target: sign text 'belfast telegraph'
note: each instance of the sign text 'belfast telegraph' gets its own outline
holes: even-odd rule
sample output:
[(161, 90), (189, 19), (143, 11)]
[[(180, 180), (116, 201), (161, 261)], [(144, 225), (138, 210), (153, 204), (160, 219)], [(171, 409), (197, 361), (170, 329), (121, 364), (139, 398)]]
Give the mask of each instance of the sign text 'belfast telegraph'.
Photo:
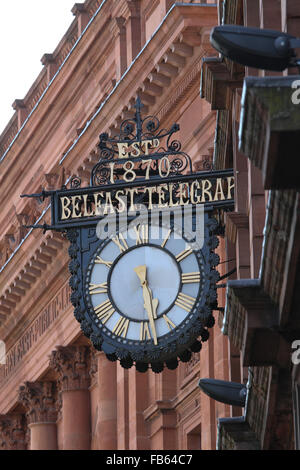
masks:
[[(153, 185), (146, 187), (139, 187), (119, 189), (118, 190), (87, 192), (83, 194), (64, 195), (59, 197), (59, 207), (60, 221), (89, 217), (99, 217), (116, 213), (122, 213), (127, 210), (134, 211), (137, 209), (135, 201), (137, 196), (144, 194), (147, 208), (152, 211), (155, 200), (157, 208), (172, 208), (191, 204), (193, 205), (225, 201), (232, 202), (233, 198), (234, 182), (234, 176), (228, 176), (224, 177), (216, 178), (214, 182), (209, 179), (196, 179), (191, 182), (174, 183)], [(174, 196), (175, 190), (176, 185), (176, 193)]]

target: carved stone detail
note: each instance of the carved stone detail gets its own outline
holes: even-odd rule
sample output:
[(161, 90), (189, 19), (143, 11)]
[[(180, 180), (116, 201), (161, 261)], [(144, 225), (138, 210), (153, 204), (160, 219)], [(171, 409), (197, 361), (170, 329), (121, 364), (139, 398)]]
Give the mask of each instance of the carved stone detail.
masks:
[(28, 424), (37, 423), (55, 423), (57, 419), (56, 400), (56, 390), (54, 382), (26, 382), (25, 385), (20, 387), (19, 392), (19, 400), (25, 408)]
[(199, 352), (193, 354), (191, 360), (188, 362), (184, 364), (184, 377), (190, 376), (189, 375), (193, 372), (195, 372), (194, 368), (198, 365), (200, 364), (200, 354)]
[(28, 223), (33, 224), (38, 220), (42, 213), (43, 208), (42, 207), (41, 201), (35, 198), (33, 198), (28, 202), (29, 218)]
[(26, 450), (26, 426), (25, 419), (24, 415), (15, 413), (4, 415), (0, 415), (0, 450)]
[(90, 382), (89, 370), (90, 354), (88, 346), (77, 346), (61, 347), (59, 346), (56, 351), (52, 351), (50, 358), (50, 365), (59, 375), (60, 391), (79, 390), (83, 390), (88, 389)]
[(91, 378), (91, 385), (92, 385), (97, 381), (98, 363), (98, 352), (95, 352), (91, 354), (91, 362), (90, 367), (89, 374)]
[(18, 223), (15, 236), (17, 245), (19, 245), (21, 242), (25, 237), (28, 231), (24, 226), (24, 225), (28, 224), (29, 220), (29, 215), (25, 213), (16, 214), (16, 215)]
[(140, 4), (139, 0), (126, 0), (126, 3), (131, 17), (135, 18), (140, 16)]
[(47, 173), (49, 174), (45, 174), (44, 179), (45, 177), (45, 185), (47, 190), (52, 190), (56, 188), (59, 180), (60, 175), (57, 173)]

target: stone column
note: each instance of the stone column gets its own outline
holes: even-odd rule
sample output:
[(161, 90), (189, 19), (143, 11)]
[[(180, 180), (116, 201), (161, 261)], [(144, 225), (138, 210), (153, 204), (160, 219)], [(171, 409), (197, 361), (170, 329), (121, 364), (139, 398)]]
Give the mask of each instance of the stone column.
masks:
[(5, 415), (0, 415), (0, 450), (26, 450), (27, 447), (26, 442), (26, 420), (24, 415), (20, 413), (12, 413)]
[(98, 450), (114, 450), (118, 448), (117, 445), (117, 364), (108, 360), (103, 352), (101, 352), (97, 355), (98, 359), (98, 386), (99, 390), (98, 423), (98, 433), (99, 439)]
[(129, 371), (121, 366), (119, 362), (117, 364), (117, 430), (117, 436), (118, 444), (117, 446), (118, 450), (129, 450), (129, 403), (129, 390), (128, 377)]
[(126, 24), (127, 50), (127, 62), (128, 66), (130, 65), (140, 51), (141, 49), (141, 17), (140, 12), (141, 4), (140, 0), (126, 0), (127, 8), (128, 10), (126, 14)]
[(42, 56), (41, 61), (43, 66), (46, 67), (47, 78), (47, 82), (49, 83), (55, 74), (58, 69), (58, 67), (55, 61), (53, 54), (49, 54), (47, 53)]
[(76, 18), (77, 18), (78, 28), (78, 36), (79, 38), (86, 27), (90, 19), (89, 14), (85, 7), (86, 6), (82, 3), (75, 3), (71, 11)]
[(30, 450), (57, 450), (57, 435), (56, 422), (57, 418), (56, 403), (56, 388), (54, 382), (26, 382), (24, 386), (20, 387), (19, 392), (19, 400), (26, 410), (27, 423), (30, 430)]
[(77, 346), (58, 347), (57, 350), (52, 352), (50, 359), (50, 365), (58, 374), (59, 386), (62, 404), (62, 420), (63, 450), (89, 450), (91, 438), (90, 411), (90, 396), (89, 387), (90, 383), (89, 370), (89, 348), (86, 346)]
[(129, 414), (130, 418), (129, 423), (129, 448), (132, 450), (146, 450), (150, 448), (150, 440), (148, 436), (148, 425), (145, 421), (143, 414), (148, 405), (148, 373), (143, 373), (137, 372), (133, 367), (128, 371), (129, 393)]
[(16, 99), (13, 103), (12, 105), (13, 109), (17, 112), (18, 128), (19, 129), (21, 128), (28, 115), (28, 111), (24, 101), (21, 99)]
[[(165, 369), (162, 373), (158, 374), (148, 371), (148, 384), (145, 380), (146, 374), (139, 374), (143, 376), (138, 379), (144, 381), (143, 388), (145, 392), (148, 389), (148, 408), (145, 409), (147, 405), (146, 396), (142, 405), (141, 397), (139, 397), (141, 384), (137, 382), (137, 402), (140, 401), (140, 413), (143, 420), (143, 426), (139, 431), (143, 428), (144, 443), (149, 435), (148, 445), (151, 450), (169, 450), (176, 449), (178, 440), (177, 435), (177, 418), (176, 409), (174, 408), (173, 399), (176, 390), (177, 376), (177, 372), (171, 370)], [(141, 411), (144, 408), (144, 412)]]
[(90, 391), (90, 395), (91, 407), (90, 405), (91, 413), (91, 450), (97, 450), (98, 448), (97, 421), (98, 423), (98, 405), (99, 407), (98, 398), (98, 364), (97, 351), (92, 349), (91, 352), (90, 368), (89, 372), (90, 378), (90, 385), (89, 389)]
[(127, 45), (126, 36), (125, 19), (122, 17), (116, 17), (112, 19), (110, 29), (111, 27), (111, 32), (115, 39), (115, 52), (116, 74), (116, 80), (118, 81), (121, 77), (125, 71), (127, 67)]

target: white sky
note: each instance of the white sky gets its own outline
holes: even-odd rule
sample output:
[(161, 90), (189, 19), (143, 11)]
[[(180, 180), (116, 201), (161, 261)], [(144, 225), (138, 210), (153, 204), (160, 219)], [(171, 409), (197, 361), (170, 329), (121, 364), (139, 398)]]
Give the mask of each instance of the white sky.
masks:
[(45, 53), (52, 53), (74, 19), (71, 9), (77, 0), (0, 0), (0, 101), (0, 135), (15, 112), (11, 106), (15, 99), (23, 99), (43, 67), (40, 60)]

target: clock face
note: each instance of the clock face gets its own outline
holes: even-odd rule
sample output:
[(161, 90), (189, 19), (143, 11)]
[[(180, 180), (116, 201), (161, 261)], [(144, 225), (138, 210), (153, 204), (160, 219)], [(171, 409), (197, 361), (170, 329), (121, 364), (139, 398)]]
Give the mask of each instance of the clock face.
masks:
[(156, 355), (154, 351), (159, 351), (160, 357), (171, 357), (174, 344), (180, 335), (183, 336), (194, 321), (201, 306), (200, 301), (205, 283), (204, 260), (201, 250), (195, 252), (176, 230), (152, 225), (140, 224), (128, 230), (121, 231), (111, 239), (103, 241), (94, 252), (90, 260), (85, 278), (85, 299), (89, 314), (107, 344), (112, 345), (109, 351), (114, 352), (121, 348), (134, 358), (143, 355), (145, 360), (150, 361)]

